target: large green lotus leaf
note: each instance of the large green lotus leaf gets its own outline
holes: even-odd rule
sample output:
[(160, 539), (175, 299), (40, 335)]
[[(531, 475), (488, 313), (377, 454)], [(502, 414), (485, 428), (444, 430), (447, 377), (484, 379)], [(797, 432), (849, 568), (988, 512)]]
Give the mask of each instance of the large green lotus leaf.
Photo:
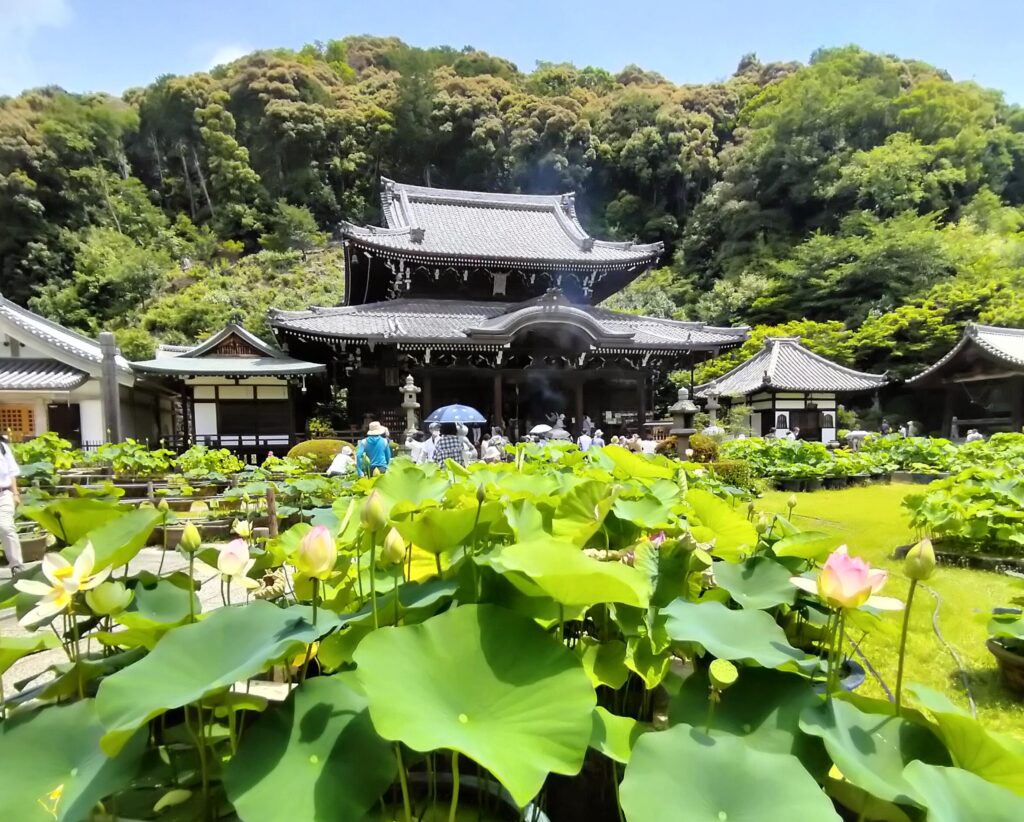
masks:
[(744, 608), (753, 609), (766, 609), (782, 604), (792, 604), (795, 600), (797, 590), (790, 580), (792, 573), (783, 565), (766, 557), (755, 557), (740, 563), (717, 561), (713, 563), (714, 578), (717, 585), (726, 590), (735, 601)]
[(35, 634), (19, 636), (4, 635), (0, 634), (0, 676), (9, 669), (20, 659), (40, 651), (50, 650), (61, 646), (60, 640), (54, 634)]
[(134, 588), (134, 596), (129, 608), (116, 616), (115, 620), (126, 627), (142, 629), (168, 628), (181, 624), (188, 618), (190, 611), (189, 602), (191, 598), (193, 611), (197, 614), (202, 610), (198, 594), (190, 592), (188, 574), (178, 573), (165, 577), (159, 577), (145, 571), (139, 575)]
[(1024, 819), (1024, 798), (1003, 787), (992, 783), (969, 771), (958, 768), (929, 765), (920, 761), (912, 761), (906, 767), (904, 773), (905, 780), (915, 792), (921, 804), (928, 808), (928, 822), (1019, 822)]
[(652, 591), (651, 581), (634, 568), (617, 562), (603, 562), (587, 556), (577, 547), (550, 538), (504, 546), (487, 560), (496, 571), (512, 572), (508, 579), (527, 594), (538, 591), (567, 606), (591, 606), (599, 603), (614, 602), (646, 608)]
[(673, 519), (670, 504), (660, 500), (652, 494), (646, 494), (638, 498), (632, 499), (617, 498), (613, 504), (612, 511), (617, 518), (631, 523), (640, 528), (649, 530), (669, 526)]
[(592, 712), (597, 698), (587, 676), (574, 654), (529, 619), (493, 605), (459, 606), (416, 626), (382, 628), (364, 639), (355, 653), (357, 675), (366, 692), (374, 726), (384, 738), (401, 741), (416, 751), (450, 749), (465, 754), (489, 770), (506, 787), (521, 807), (537, 794), (549, 773), (572, 774), (579, 772), (592, 733)]
[(616, 690), (624, 685), (628, 677), (629, 670), (625, 664), (626, 644), (620, 640), (611, 640), (602, 643), (584, 634), (575, 649), (594, 687), (605, 685)]
[(496, 483), (502, 495), (512, 500), (521, 499), (533, 500), (538, 498), (550, 496), (559, 489), (559, 475), (553, 473), (539, 474), (531, 474), (515, 472), (509, 472), (500, 476)]
[(333, 614), (322, 611), (320, 623), (316, 628), (304, 617), (310, 610), (299, 608), (282, 609), (262, 600), (247, 605), (217, 609), (201, 621), (173, 629), (162, 638), (151, 653), (137, 663), (109, 677), (101, 684), (96, 701), (98, 714), (109, 732), (104, 739), (104, 749), (115, 753), (125, 736), (150, 719), (170, 709), (183, 706), (217, 690), (260, 673), (277, 661), (296, 654), (317, 637), (338, 623)]
[(952, 758), (952, 764), (971, 772), (988, 781), (1002, 786), (1024, 797), (1024, 754), (1018, 742), (987, 730), (975, 719), (956, 706), (944, 695), (931, 689), (915, 684), (910, 690), (913, 696), (933, 717)]
[[(3, 787), (0, 791), (0, 819), (16, 822), (77, 822), (87, 818), (96, 802), (125, 787), (135, 775), (146, 741), (146, 734), (141, 731), (132, 736), (118, 756), (109, 759), (98, 747), (104, 730), (97, 718), (95, 700), (88, 699), (65, 705), (46, 707), (27, 714), (16, 715), (0, 724), (0, 777)], [(55, 814), (47, 809), (55, 807)]]
[[(744, 737), (750, 747), (770, 753), (783, 753), (795, 755), (811, 773), (820, 778), (828, 771), (830, 763), (820, 739), (802, 733), (799, 724), (802, 711), (820, 704), (822, 698), (815, 693), (809, 680), (803, 676), (762, 668), (742, 668), (737, 682), (723, 692), (715, 710), (710, 736), (715, 737), (726, 734)], [(683, 723), (703, 727), (708, 715), (710, 690), (707, 670), (700, 670), (686, 679), (670, 703), (669, 717), (672, 724)]]
[(657, 649), (650, 635), (645, 636), (631, 636), (627, 638), (626, 643), (625, 665), (630, 670), (640, 676), (648, 690), (655, 688), (663, 681), (668, 673), (671, 660), (671, 656), (667, 649)]
[(410, 463), (401, 463), (393, 466), (388, 472), (376, 479), (373, 487), (380, 495), (389, 514), (395, 506), (401, 503), (403, 512), (415, 510), (440, 501), (449, 485), (447, 477), (434, 466), (422, 466)]
[(76, 556), (85, 546), (86, 542), (92, 543), (95, 553), (95, 569), (101, 569), (109, 566), (118, 567), (125, 565), (136, 556), (147, 543), (154, 528), (163, 518), (163, 513), (153, 508), (140, 508), (107, 522), (92, 530), (84, 537), (79, 540), (73, 548), (67, 550)]
[(616, 475), (628, 479), (636, 478), (657, 479), (671, 479), (675, 476), (676, 468), (667, 459), (651, 458), (642, 456), (616, 445), (610, 445), (602, 448), (598, 458), (604, 458), (611, 462), (614, 467)]
[(916, 805), (914, 792), (903, 776), (903, 769), (913, 758), (940, 765), (950, 764), (948, 754), (937, 737), (927, 727), (896, 716), (865, 712), (849, 702), (839, 699), (833, 699), (817, 707), (806, 709), (801, 717), (800, 726), (805, 733), (822, 738), (829, 754), (846, 780), (885, 801)]
[(509, 502), (505, 509), (506, 519), (516, 540), (523, 542), (542, 537), (546, 534), (543, 515), (533, 502), (525, 499), (520, 499)]
[(473, 531), (477, 516), (477, 506), (450, 509), (433, 508), (417, 513), (396, 522), (395, 526), (405, 540), (430, 553), (439, 554), (449, 552), (468, 542)]
[(285, 702), (267, 710), (245, 734), (244, 742), (226, 769), (224, 782), (227, 795), (243, 822), (276, 822), (289, 819), (316, 822), (345, 822), (362, 818), (395, 779), (397, 769), (392, 745), (379, 737), (370, 719), (365, 697), (346, 684), (344, 676), (312, 678), (293, 690)]
[[(903, 806), (881, 800), (864, 790), (841, 778), (841, 774), (834, 770), (835, 776), (829, 775), (822, 780), (826, 793), (846, 809), (864, 820), (872, 820), (872, 822), (913, 822), (921, 816), (920, 809), (907, 806), (905, 811)], [(913, 819), (907, 812), (914, 813)]]
[(594, 708), (592, 734), (589, 746), (621, 764), (628, 763), (634, 746), (640, 735), (651, 728), (630, 717), (625, 717), (612, 714), (603, 707), (599, 706)]
[(840, 541), (835, 536), (820, 532), (811, 531), (791, 534), (777, 541), (772, 547), (773, 552), (780, 557), (796, 557), (815, 560), (823, 558), (836, 548)]
[(710, 535), (714, 541), (714, 547), (710, 550), (714, 555), (730, 561), (738, 561), (753, 551), (758, 539), (756, 530), (746, 517), (723, 500), (702, 489), (692, 489), (686, 493), (686, 500), (701, 526), (706, 532), (694, 528), (695, 534), (700, 541), (708, 541), (706, 537)]
[(593, 480), (578, 485), (569, 492), (561, 496), (551, 523), (553, 536), (583, 546), (600, 529), (615, 500), (607, 485)]
[(57, 500), (42, 506), (26, 506), (21, 509), (21, 514), (37, 523), (47, 531), (70, 545), (76, 542), (85, 535), (110, 521), (126, 515), (126, 509), (114, 502), (88, 498), (71, 497)]
[(752, 660), (767, 668), (775, 668), (790, 663), (800, 663), (807, 659), (806, 655), (789, 645), (783, 629), (763, 610), (731, 610), (721, 603), (712, 601), (698, 604), (678, 599), (663, 610), (668, 616), (666, 627), (669, 637), (678, 642), (697, 642), (715, 657), (730, 660)]
[(769, 753), (756, 749), (741, 738), (729, 735), (711, 738), (687, 724), (679, 724), (663, 732), (643, 734), (636, 742), (620, 788), (621, 805), (629, 822), (793, 822), (799, 820), (826, 822), (839, 819), (831, 803), (813, 778), (793, 755)]

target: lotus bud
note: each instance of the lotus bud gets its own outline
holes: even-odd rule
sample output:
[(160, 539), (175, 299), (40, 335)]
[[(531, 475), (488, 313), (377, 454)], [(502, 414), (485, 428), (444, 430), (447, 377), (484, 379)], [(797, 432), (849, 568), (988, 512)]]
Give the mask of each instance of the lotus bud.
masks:
[(127, 589), (121, 581), (107, 581), (86, 592), (85, 597), (87, 605), (96, 615), (103, 616), (114, 615), (124, 610), (133, 599), (133, 592)]
[(483, 483), (478, 485), (476, 492), (476, 497), (478, 504), (482, 505), (486, 498), (486, 493), (485, 488)]
[(752, 500), (747, 503), (747, 509), (748, 519), (752, 518), (756, 510), (755, 502)]
[(766, 512), (761, 512), (758, 517), (755, 527), (756, 532), (760, 535), (767, 533), (772, 524), (772, 517)]
[(310, 529), (302, 539), (295, 554), (294, 565), (302, 573), (312, 578), (325, 579), (332, 573), (338, 556), (338, 550), (333, 536), (325, 525), (317, 525)]
[(382, 567), (386, 567), (400, 563), (404, 558), (406, 550), (406, 546), (401, 534), (392, 526), (385, 539), (379, 557), (378, 564)]
[(738, 669), (730, 662), (723, 659), (716, 659), (711, 662), (709, 669), (709, 677), (712, 687), (720, 691), (725, 690), (736, 682), (738, 678)]
[(170, 510), (170, 506), (165, 498), (162, 498), (156, 507), (160, 512), (166, 513)]
[(903, 566), (904, 575), (910, 580), (923, 581), (931, 577), (936, 567), (936, 558), (931, 539), (925, 538), (912, 547), (907, 554)]
[(372, 531), (377, 531), (383, 529), (387, 523), (387, 517), (383, 501), (379, 492), (374, 489), (366, 499), (361, 510), (361, 521), (363, 528)]
[(242, 521), (235, 519), (232, 525), (232, 531), (237, 535), (243, 539), (248, 539), (252, 536), (253, 528), (251, 522), (247, 521)]
[(787, 500), (787, 507), (792, 511), (797, 506), (798, 502), (797, 496), (791, 493)]
[(202, 541), (199, 530), (195, 524), (191, 522), (184, 527), (179, 547), (187, 553), (194, 553), (200, 548)]

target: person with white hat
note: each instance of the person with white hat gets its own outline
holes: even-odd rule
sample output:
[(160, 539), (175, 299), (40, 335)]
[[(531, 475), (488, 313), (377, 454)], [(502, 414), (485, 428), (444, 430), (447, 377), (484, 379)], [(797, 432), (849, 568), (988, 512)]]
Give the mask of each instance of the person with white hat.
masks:
[(606, 443), (603, 438), (603, 431), (600, 429), (596, 429), (593, 434), (590, 447), (597, 448), (604, 447)]
[(392, 458), (392, 454), (387, 435), (387, 430), (377, 421), (372, 421), (368, 427), (367, 432), (367, 437), (359, 442), (356, 454), (356, 469), (359, 476), (363, 476), (364, 470), (364, 458), (368, 460), (369, 464), (368, 472), (371, 476), (375, 473), (385, 473)]

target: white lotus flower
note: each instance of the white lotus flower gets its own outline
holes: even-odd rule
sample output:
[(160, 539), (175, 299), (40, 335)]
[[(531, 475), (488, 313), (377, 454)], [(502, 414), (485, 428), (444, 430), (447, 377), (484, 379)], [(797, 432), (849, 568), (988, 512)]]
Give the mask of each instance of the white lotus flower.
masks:
[(105, 581), (111, 572), (110, 566), (94, 574), (95, 552), (90, 542), (85, 547), (72, 565), (59, 553), (49, 553), (44, 556), (41, 566), (44, 575), (49, 583), (33, 580), (20, 580), (15, 583), (16, 589), (32, 596), (40, 597), (39, 603), (20, 620), (21, 625), (30, 626), (52, 617), (69, 608), (76, 593), (93, 589)]
[(224, 578), (235, 581), (244, 587), (252, 589), (259, 587), (258, 583), (247, 576), (248, 571), (254, 566), (256, 560), (251, 558), (248, 547), (243, 539), (236, 539), (219, 549), (217, 564), (218, 569)]

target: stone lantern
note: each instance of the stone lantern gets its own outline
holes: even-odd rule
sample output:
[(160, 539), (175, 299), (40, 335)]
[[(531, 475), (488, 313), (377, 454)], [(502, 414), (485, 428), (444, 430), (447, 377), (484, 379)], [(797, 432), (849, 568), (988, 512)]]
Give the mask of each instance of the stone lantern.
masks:
[(718, 401), (719, 393), (716, 385), (713, 381), (705, 393), (706, 399), (705, 409), (709, 416), (709, 425), (701, 432), (706, 435), (714, 437), (723, 435), (726, 431), (717, 423), (717, 411), (721, 407)]
[(400, 407), (405, 411), (406, 417), (406, 428), (403, 440), (407, 440), (415, 434), (419, 429), (419, 425), (416, 412), (421, 406), (417, 399), (417, 395), (423, 390), (414, 384), (414, 379), (412, 375), (408, 375), (404, 384), (399, 389), (403, 396), (403, 401)]
[(694, 416), (699, 410), (696, 404), (690, 399), (688, 390), (683, 386), (678, 390), (677, 401), (668, 410), (673, 420), (673, 425), (668, 434), (676, 437), (677, 454), (682, 459), (686, 458), (686, 452), (690, 447), (690, 437), (696, 430), (693, 425)]

